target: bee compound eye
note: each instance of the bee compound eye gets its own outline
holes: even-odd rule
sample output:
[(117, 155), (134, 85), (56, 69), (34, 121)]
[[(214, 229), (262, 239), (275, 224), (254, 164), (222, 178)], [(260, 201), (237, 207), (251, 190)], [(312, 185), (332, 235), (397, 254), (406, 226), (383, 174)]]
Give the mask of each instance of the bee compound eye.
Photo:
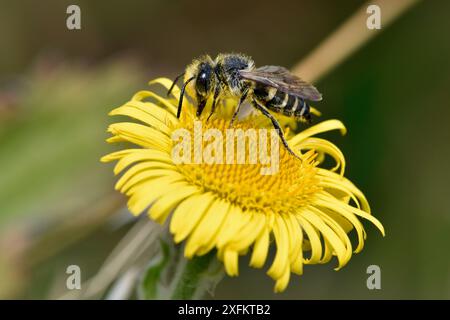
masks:
[(196, 88), (199, 93), (203, 93), (201, 94), (207, 93), (208, 86), (208, 82), (207, 75), (205, 72), (202, 72), (198, 75), (196, 83)]

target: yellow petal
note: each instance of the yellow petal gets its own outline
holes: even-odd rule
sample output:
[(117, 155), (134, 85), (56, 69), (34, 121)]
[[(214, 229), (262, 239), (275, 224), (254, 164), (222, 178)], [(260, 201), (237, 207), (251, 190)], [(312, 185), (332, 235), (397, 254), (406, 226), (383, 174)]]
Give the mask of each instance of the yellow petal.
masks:
[(170, 136), (170, 132), (171, 130), (166, 123), (164, 123), (149, 113), (133, 107), (131, 106), (125, 105), (110, 112), (111, 116), (118, 115), (127, 116), (140, 121), (146, 124), (151, 126), (156, 129), (168, 136)]
[(296, 274), (298, 275), (302, 275), (303, 273), (303, 264), (304, 260), (303, 255), (303, 250), (301, 249), (293, 262), (291, 262), (291, 271)]
[(169, 102), (169, 100), (162, 97), (150, 91), (139, 91), (139, 92), (135, 94), (132, 98), (132, 100), (142, 101), (143, 99), (148, 98), (154, 98), (164, 106), (168, 109), (167, 110), (173, 114), (176, 114), (177, 108), (176, 106)]
[(291, 262), (295, 260), (295, 258), (298, 254), (301, 249), (302, 243), (301, 235), (300, 235), (302, 231), (301, 230), (299, 224), (294, 215), (295, 214), (285, 214), (284, 217), (285, 224), (286, 224), (289, 241), (289, 257)]
[[(345, 200), (345, 203), (349, 203), (348, 202), (351, 198), (359, 209), (360, 205), (360, 202), (358, 198), (343, 184), (339, 182), (335, 181), (333, 182), (327, 179), (321, 179), (320, 184), (320, 186), (325, 189), (323, 190), (326, 192), (335, 194), (340, 193), (341, 198), (343, 198), (342, 193), (346, 195), (348, 198), (348, 200)], [(343, 200), (339, 199), (337, 200), (341, 201)]]
[(207, 211), (212, 203), (215, 199), (211, 192), (201, 194), (192, 196), (187, 199), (180, 204), (175, 211), (172, 217), (170, 225), (170, 230), (174, 235), (174, 239), (176, 243), (178, 243), (185, 239), (192, 232), (203, 216)]
[[(224, 221), (226, 221), (229, 214), (231, 205), (227, 202), (228, 209), (223, 221), (222, 222), (217, 230), (214, 234), (210, 241), (198, 249), (197, 253), (198, 255), (202, 255), (207, 253), (215, 247), (217, 247), (217, 238), (224, 226)], [(244, 250), (237, 250), (238, 254), (241, 251), (245, 250), (246, 248), (242, 249)]]
[(165, 194), (156, 201), (150, 208), (148, 212), (151, 218), (158, 222), (162, 224), (165, 220), (173, 208), (179, 204), (182, 200), (195, 194), (201, 190), (196, 186), (186, 185), (185, 187), (178, 189), (174, 192)]
[(251, 245), (262, 231), (266, 223), (266, 218), (264, 214), (257, 212), (253, 212), (251, 215), (251, 220), (233, 237), (231, 242), (226, 246), (232, 249), (237, 251), (241, 251), (246, 248), (250, 247)]
[[(317, 172), (318, 175), (321, 176), (321, 180), (328, 181), (337, 185), (341, 185), (352, 194), (353, 194), (352, 198), (354, 199), (356, 196), (358, 206), (364, 211), (370, 213), (371, 211), (369, 204), (366, 198), (362, 192), (351, 182), (347, 179), (331, 171), (319, 168)], [(323, 178), (329, 178), (327, 180)]]
[(322, 114), (319, 110), (315, 108), (310, 106), (310, 113), (311, 113), (316, 116), (320, 117)]
[(276, 294), (285, 290), (289, 282), (290, 278), (290, 272), (288, 268), (287, 268), (280, 278), (277, 279), (275, 284), (274, 291)]
[(305, 232), (307, 237), (308, 237), (311, 248), (311, 256), (309, 259), (305, 259), (304, 262), (306, 264), (316, 264), (320, 262), (322, 255), (322, 244), (320, 238), (318, 234), (314, 228), (303, 216), (303, 210), (296, 216), (302, 228)]
[(104, 156), (101, 158), (101, 162), (109, 162), (121, 159), (122, 158), (135, 152), (135, 151), (144, 150), (142, 149), (126, 149), (118, 151), (117, 151)]
[(289, 256), (289, 242), (287, 234), (287, 230), (283, 218), (276, 216), (275, 219), (273, 230), (277, 248), (274, 260), (272, 264), (267, 273), (271, 277), (274, 279), (278, 279), (282, 277), (286, 269), (289, 265)]
[(149, 161), (161, 162), (171, 164), (173, 164), (172, 158), (168, 155), (170, 154), (157, 150), (147, 149), (130, 149), (134, 151), (127, 153), (118, 161), (114, 169), (114, 174), (119, 174), (123, 170), (132, 164), (143, 161)]
[[(323, 249), (324, 247), (323, 255), (319, 263), (322, 264), (328, 263), (332, 258), (333, 256), (333, 251), (331, 246), (328, 240), (327, 239), (323, 239)], [(337, 270), (337, 268), (334, 269)]]
[(137, 174), (144, 171), (156, 169), (170, 169), (175, 171), (176, 167), (173, 165), (167, 163), (152, 161), (146, 161), (137, 164), (133, 166), (123, 174), (121, 178), (116, 182), (115, 188), (116, 190), (120, 190), (126, 182)]
[(226, 216), (219, 230), (207, 246), (204, 246), (198, 250), (198, 254), (202, 254), (210, 251), (215, 245), (219, 250), (225, 246), (229, 249), (239, 252), (243, 252), (247, 247), (242, 247), (238, 245), (231, 244), (238, 238), (240, 233), (248, 223), (251, 219), (252, 215), (247, 212), (242, 212), (242, 210), (236, 206), (231, 205)]
[(333, 130), (340, 130), (343, 135), (346, 133), (346, 129), (342, 122), (338, 120), (328, 120), (320, 123), (304, 130), (296, 135), (291, 139), (289, 141), (289, 145), (295, 146), (296, 145), (303, 140), (311, 136), (325, 132)]
[(162, 107), (152, 102), (148, 101), (144, 102), (136, 100), (129, 100), (124, 106), (130, 107), (146, 113), (150, 115), (156, 119), (161, 123), (167, 126), (172, 128), (179, 124), (179, 121), (173, 113)]
[(345, 158), (342, 152), (332, 143), (326, 140), (318, 138), (307, 138), (293, 147), (298, 148), (303, 151), (304, 150), (314, 150), (317, 152), (321, 152), (330, 155), (334, 159), (336, 163), (335, 167), (330, 170), (335, 171), (341, 167), (340, 174), (343, 175), (345, 171), (345, 164), (346, 166)]
[(232, 240), (235, 235), (246, 225), (247, 225), (253, 215), (249, 212), (242, 212), (242, 210), (239, 206), (231, 205), (230, 210), (227, 216), (223, 226), (220, 231), (217, 238), (217, 244), (218, 248), (224, 247), (228, 242)]
[(290, 238), (291, 244), (289, 245), (293, 247), (290, 256), (291, 265), (290, 266), (293, 273), (299, 274), (303, 274), (303, 231), (299, 223), (294, 214), (289, 214), (286, 220), (286, 225), (290, 227), (288, 227), (290, 233), (294, 236)]
[(346, 231), (341, 225), (333, 216), (329, 217), (329, 212), (326, 213), (314, 207), (310, 206), (309, 205), (308, 209), (314, 212), (321, 217), (321, 218), (338, 236), (341, 240), (344, 245), (346, 250), (345, 254), (343, 258), (344, 261), (349, 261), (352, 255), (352, 245)]
[[(351, 212), (354, 214), (372, 222), (379, 230), (382, 234), (385, 237), (385, 233), (384, 228), (380, 221), (373, 216), (371, 214), (352, 206), (342, 202), (333, 197), (332, 195), (328, 194), (327, 196), (330, 200), (333, 203), (337, 206), (338, 206)], [(326, 194), (325, 192), (322, 193)]]
[(233, 250), (227, 249), (225, 249), (224, 256), (224, 263), (225, 269), (228, 275), (231, 276), (237, 276), (238, 274), (238, 252)]
[(325, 224), (321, 218), (317, 215), (307, 210), (303, 210), (302, 217), (309, 221), (313, 226), (321, 232), (323, 236), (327, 241), (329, 245), (333, 248), (334, 252), (337, 256), (339, 263), (338, 269), (342, 268), (347, 262), (346, 257), (346, 249), (340, 238), (336, 234), (329, 226)]
[(354, 252), (357, 253), (361, 251), (364, 245), (365, 233), (364, 229), (361, 223), (356, 216), (345, 208), (343, 208), (330, 201), (330, 197), (324, 197), (320, 194), (317, 195), (318, 198), (315, 204), (320, 207), (326, 208), (339, 214), (349, 221), (354, 227), (357, 234), (358, 244)]
[(257, 268), (261, 268), (264, 264), (267, 258), (269, 247), (269, 228), (266, 226), (260, 234), (256, 240), (253, 249), (253, 251), (250, 262), (250, 266)]
[[(168, 90), (172, 85), (173, 81), (167, 78), (163, 78), (161, 77), (148, 82), (149, 85), (158, 84), (160, 84)], [(176, 97), (178, 97), (180, 93), (180, 90), (178, 86), (176, 85), (175, 85), (172, 90), (172, 94)]]
[(348, 220), (338, 213), (327, 208), (325, 208), (321, 207), (319, 211), (326, 215), (327, 217), (331, 219), (343, 229), (346, 234), (350, 232), (353, 228), (353, 224), (351, 224)]
[(115, 136), (112, 136), (106, 139), (106, 143), (107, 142), (111, 144), (117, 143), (119, 142), (123, 142), (127, 140), (123, 138), (124, 137), (113, 135)]
[(178, 188), (186, 186), (186, 182), (177, 180), (169, 177), (160, 177), (162, 178), (157, 178), (148, 182), (145, 182), (138, 186), (131, 195), (128, 204), (128, 208), (133, 214), (138, 215), (150, 205), (151, 203), (162, 195), (169, 192), (176, 192)]
[(135, 123), (127, 122), (123, 122), (121, 123), (116, 123), (109, 126), (108, 131), (132, 143), (148, 148), (154, 148), (166, 150), (170, 150), (172, 144), (172, 140), (167, 136), (163, 134), (159, 131), (147, 126)]
[(216, 233), (219, 232), (222, 223), (229, 209), (229, 203), (223, 200), (219, 199), (215, 199), (215, 200), (195, 228), (188, 240), (185, 249), (185, 257), (190, 258), (202, 247), (208, 245)]
[(135, 175), (131, 178), (125, 183), (124, 183), (120, 189), (121, 192), (127, 194), (133, 193), (134, 188), (138, 189), (143, 182), (151, 180), (160, 177), (169, 177), (175, 180), (181, 181), (185, 179), (183, 175), (176, 171), (168, 169), (154, 169), (152, 170), (148, 170), (140, 172)]

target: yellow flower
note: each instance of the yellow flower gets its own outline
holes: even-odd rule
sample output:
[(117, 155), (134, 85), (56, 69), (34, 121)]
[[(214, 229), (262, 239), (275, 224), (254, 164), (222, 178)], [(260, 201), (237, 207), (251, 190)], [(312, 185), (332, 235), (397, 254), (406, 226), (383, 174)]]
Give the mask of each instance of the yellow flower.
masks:
[[(170, 217), (170, 231), (174, 236), (175, 242), (185, 241), (185, 256), (190, 259), (195, 255), (203, 255), (216, 247), (218, 257), (224, 264), (227, 275), (238, 276), (238, 257), (245, 254), (251, 249), (250, 266), (258, 268), (263, 267), (267, 259), (271, 238), (275, 241), (276, 253), (267, 274), (275, 280), (275, 292), (283, 291), (287, 286), (291, 273), (302, 274), (304, 264), (326, 263), (336, 256), (339, 270), (350, 260), (352, 254), (362, 250), (366, 234), (359, 217), (369, 220), (384, 234), (383, 226), (370, 212), (370, 207), (363, 193), (344, 177), (345, 159), (340, 150), (331, 142), (314, 136), (323, 132), (338, 129), (345, 135), (346, 128), (339, 120), (328, 120), (308, 128), (297, 134), (287, 133), (289, 145), (300, 155), (300, 159), (293, 156), (280, 144), (279, 151), (279, 170), (273, 175), (259, 175), (262, 164), (255, 163), (231, 164), (208, 163), (191, 164), (174, 162), (172, 156), (174, 144), (171, 133), (180, 128), (194, 131), (195, 107), (186, 98), (180, 119), (175, 118), (180, 89), (175, 88), (173, 97), (167, 98), (152, 91), (139, 91), (129, 101), (109, 114), (132, 117), (141, 123), (123, 122), (112, 124), (108, 129), (113, 136), (107, 142), (130, 142), (140, 147), (115, 152), (102, 158), (104, 162), (118, 160), (114, 170), (115, 175), (124, 172), (116, 185), (116, 189), (129, 196), (128, 207), (133, 214), (137, 215), (147, 210), (151, 218), (161, 223)], [(227, 101), (208, 122), (208, 109), (200, 121), (204, 128), (215, 128), (223, 134), (228, 127), (235, 102)], [(271, 128), (270, 123), (253, 115), (234, 123), (235, 128), (247, 129), (256, 126)], [(336, 165), (332, 170), (319, 167), (326, 154), (334, 158)], [(151, 82), (160, 84), (167, 89), (171, 83), (170, 79), (161, 78)], [(358, 240), (355, 249), (347, 234), (354, 229)]]

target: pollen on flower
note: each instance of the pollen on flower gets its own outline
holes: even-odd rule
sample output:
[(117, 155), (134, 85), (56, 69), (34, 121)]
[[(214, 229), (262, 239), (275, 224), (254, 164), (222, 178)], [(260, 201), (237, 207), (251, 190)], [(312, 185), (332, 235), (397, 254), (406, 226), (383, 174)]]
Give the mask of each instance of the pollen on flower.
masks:
[[(318, 185), (319, 179), (316, 175), (318, 162), (314, 160), (318, 154), (312, 150), (300, 155), (301, 160), (293, 156), (281, 145), (277, 145), (279, 158), (279, 169), (274, 175), (261, 175), (261, 169), (269, 165), (258, 161), (251, 163), (250, 158), (250, 143), (245, 143), (245, 158), (244, 163), (236, 163), (237, 151), (234, 152), (234, 158), (231, 164), (221, 163), (198, 163), (178, 164), (179, 168), (189, 181), (207, 191), (211, 191), (226, 200), (243, 208), (281, 213), (306, 205), (316, 192), (322, 188)], [(201, 119), (204, 131), (213, 128), (220, 131), (223, 137), (227, 136), (226, 131), (230, 129), (229, 119), (217, 118), (206, 121), (206, 117)], [(234, 124), (232, 129), (245, 131), (254, 129), (253, 121), (241, 121)], [(192, 136), (194, 135), (193, 121), (188, 117), (179, 125), (190, 131)], [(202, 141), (201, 150), (211, 142)], [(272, 147), (269, 140), (266, 147), (270, 153)], [(195, 153), (195, 146), (193, 143), (191, 155)], [(222, 147), (225, 154), (225, 143)]]

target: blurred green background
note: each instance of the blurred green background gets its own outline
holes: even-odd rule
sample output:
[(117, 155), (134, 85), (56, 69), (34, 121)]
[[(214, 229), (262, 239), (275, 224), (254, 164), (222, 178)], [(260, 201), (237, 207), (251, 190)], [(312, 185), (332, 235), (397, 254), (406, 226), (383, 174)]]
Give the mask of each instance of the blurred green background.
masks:
[[(146, 88), (146, 81), (159, 76), (174, 77), (195, 57), (203, 53), (243, 52), (252, 56), (258, 65), (271, 64), (291, 67), (315, 47), (362, 5), (364, 1), (236, 1), (143, 1), (131, 0), (124, 2), (51, 0), (38, 3), (28, 0), (14, 2), (0, 0), (0, 298), (54, 298), (64, 293), (66, 265), (75, 264), (82, 266), (83, 278), (95, 273), (105, 258), (129, 228), (131, 220), (123, 209), (125, 199), (113, 190), (114, 179), (110, 166), (99, 163), (99, 157), (115, 148), (105, 143), (108, 111), (128, 100), (135, 91)], [(336, 262), (321, 266), (306, 266), (303, 277), (293, 276), (286, 293), (272, 294), (273, 281), (261, 270), (250, 269), (246, 258), (241, 260), (240, 277), (224, 279), (216, 289), (214, 298), (251, 299), (383, 299), (450, 299), (450, 258), (448, 252), (450, 241), (450, 172), (446, 167), (450, 162), (450, 42), (448, 38), (450, 1), (436, 0), (420, 2), (316, 84), (324, 95), (324, 101), (317, 106), (323, 113), (322, 119), (339, 118), (347, 125), (348, 135), (342, 138), (336, 133), (326, 135), (342, 149), (348, 162), (347, 175), (368, 197), (374, 213), (384, 224), (387, 234), (384, 239), (368, 222), (366, 247), (340, 272), (333, 271)], [(379, 265), (382, 273), (382, 289), (369, 291), (366, 286), (366, 268), (373, 264)], [(66, 29), (66, 7), (74, 3), (81, 7), (82, 30)]]

